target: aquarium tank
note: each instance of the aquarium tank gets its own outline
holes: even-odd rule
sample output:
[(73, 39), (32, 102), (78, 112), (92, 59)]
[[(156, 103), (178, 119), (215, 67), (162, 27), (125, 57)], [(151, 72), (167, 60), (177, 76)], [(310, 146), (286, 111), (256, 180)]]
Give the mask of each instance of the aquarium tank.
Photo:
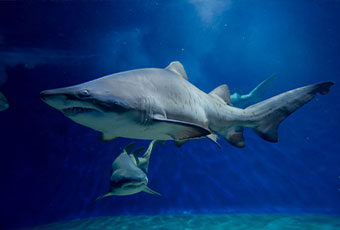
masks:
[(249, 230), (278, 229), (340, 229), (340, 30), (340, 0), (176, 0), (170, 1), (154, 0), (60, 1), (0, 1), (0, 151), (1, 155), (0, 230), (25, 229), (89, 229), (93, 230), (116, 229), (245, 229)]

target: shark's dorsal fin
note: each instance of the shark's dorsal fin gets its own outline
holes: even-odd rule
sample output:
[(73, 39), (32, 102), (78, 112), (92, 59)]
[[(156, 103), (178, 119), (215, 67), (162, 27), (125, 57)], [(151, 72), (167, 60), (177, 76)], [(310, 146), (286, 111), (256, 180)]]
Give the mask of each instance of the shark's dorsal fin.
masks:
[(166, 69), (184, 78), (184, 79), (188, 80), (188, 78), (185, 70), (182, 64), (178, 61), (174, 61), (170, 63), (165, 69)]
[(229, 105), (232, 105), (230, 96), (230, 92), (229, 88), (226, 84), (222, 84), (224, 85), (219, 86), (209, 93), (209, 95), (211, 95), (216, 96), (220, 98), (226, 103)]
[(157, 195), (161, 196), (161, 194), (153, 190), (146, 186), (143, 190), (145, 192), (149, 193), (150, 194)]

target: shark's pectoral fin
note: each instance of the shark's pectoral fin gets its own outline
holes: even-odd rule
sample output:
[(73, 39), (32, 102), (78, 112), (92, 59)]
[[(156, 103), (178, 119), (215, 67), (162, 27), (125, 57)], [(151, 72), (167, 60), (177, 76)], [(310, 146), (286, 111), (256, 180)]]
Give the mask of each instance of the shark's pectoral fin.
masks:
[(198, 138), (206, 136), (211, 134), (211, 132), (207, 129), (203, 127), (196, 124), (190, 123), (189, 122), (167, 119), (160, 116), (155, 116), (154, 115), (153, 120), (158, 126), (159, 129), (166, 133), (173, 139), (177, 141), (185, 140), (187, 139)]
[(231, 105), (232, 105), (231, 99), (230, 96), (230, 92), (229, 87), (225, 84), (220, 86), (219, 86), (209, 93), (209, 95), (214, 96), (216, 96), (224, 101), (226, 104)]
[(148, 193), (151, 194), (161, 196), (161, 194), (153, 190), (146, 186), (143, 190), (143, 191)]
[(95, 202), (96, 200), (96, 202), (104, 198), (109, 196), (113, 196), (114, 194), (110, 192), (108, 193), (107, 193), (98, 197), (99, 198), (96, 198)]
[(120, 138), (116, 136), (112, 136), (110, 135), (105, 133), (101, 133), (99, 139), (103, 142), (109, 142), (114, 140), (118, 138)]

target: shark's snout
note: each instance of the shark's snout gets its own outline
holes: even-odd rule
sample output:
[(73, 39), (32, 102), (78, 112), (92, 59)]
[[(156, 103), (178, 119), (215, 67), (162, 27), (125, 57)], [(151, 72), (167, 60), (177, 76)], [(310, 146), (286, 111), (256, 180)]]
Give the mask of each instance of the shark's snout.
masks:
[(59, 92), (56, 90), (45, 90), (40, 93), (40, 97), (44, 102), (53, 107), (57, 109), (61, 109), (64, 105), (67, 98), (67, 96), (65, 93)]
[(43, 101), (47, 102), (48, 100), (60, 98), (59, 99), (67, 98), (64, 95), (59, 93), (53, 92), (53, 90), (45, 90), (40, 93), (40, 97)]

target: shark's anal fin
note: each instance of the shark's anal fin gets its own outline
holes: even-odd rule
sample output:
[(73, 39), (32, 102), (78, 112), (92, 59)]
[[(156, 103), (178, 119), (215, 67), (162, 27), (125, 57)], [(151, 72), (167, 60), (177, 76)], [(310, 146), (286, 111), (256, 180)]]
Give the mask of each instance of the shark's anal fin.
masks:
[(209, 95), (214, 96), (216, 96), (224, 101), (226, 104), (231, 105), (232, 105), (231, 99), (230, 96), (230, 92), (229, 88), (226, 84), (222, 84), (224, 85), (219, 86), (209, 93)]
[(170, 63), (165, 69), (166, 69), (184, 78), (184, 79), (188, 80), (188, 78), (185, 70), (182, 64), (178, 61), (174, 61)]
[(228, 141), (228, 142), (236, 147), (242, 148), (245, 147), (245, 142), (243, 134), (244, 128), (242, 127), (236, 127), (228, 130), (226, 134), (224, 135), (224, 139)]
[(151, 194), (161, 196), (161, 194), (153, 190), (146, 186), (143, 190), (143, 191), (148, 193)]
[(111, 136), (104, 133), (100, 133), (99, 139), (103, 142), (109, 142), (114, 140), (120, 137), (115, 136)]
[(160, 116), (155, 116), (154, 115), (153, 120), (159, 127), (159, 129), (161, 129), (165, 132), (176, 141), (180, 141), (188, 139), (197, 138), (203, 137), (211, 134), (211, 131), (199, 125), (187, 122), (163, 118)]

